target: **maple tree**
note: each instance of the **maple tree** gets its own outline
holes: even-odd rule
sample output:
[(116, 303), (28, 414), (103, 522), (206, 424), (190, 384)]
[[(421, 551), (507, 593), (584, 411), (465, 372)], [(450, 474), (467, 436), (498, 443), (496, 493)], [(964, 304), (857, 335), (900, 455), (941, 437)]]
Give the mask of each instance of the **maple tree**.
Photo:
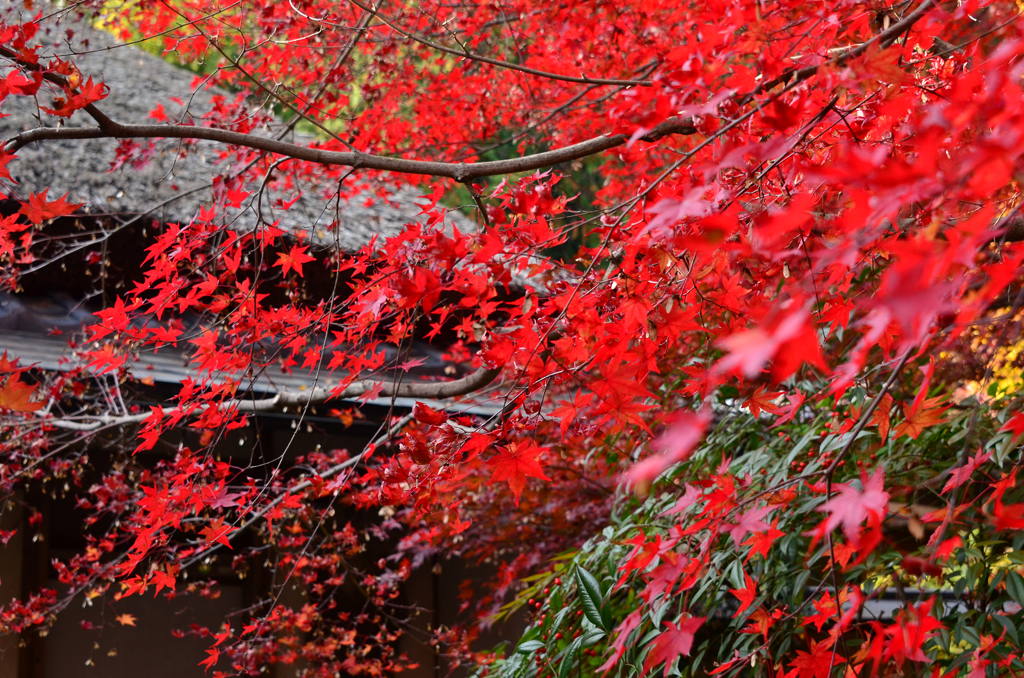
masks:
[[(62, 585), (0, 607), (0, 628), (21, 632), (49, 624), (77, 597), (200, 594), (214, 587), (185, 577), (196, 564), (222, 558), (239, 570), (273, 548), (281, 577), (302, 582), (307, 600), (251, 608), (241, 625), (195, 631), (213, 640), (203, 667), (215, 673), (255, 674), (267, 663), (303, 661), (310, 675), (379, 674), (409, 666), (394, 644), (404, 625), (395, 597), (413, 569), (439, 555), (497, 564), (499, 574), (467, 591), (465, 626), (434, 629), (430, 643), (484, 675), (756, 675), (808, 678), (853, 674), (1018, 675), (1024, 599), (1024, 491), (1016, 484), (1024, 419), (1017, 391), (994, 386), (1022, 327), (1020, 184), (1024, 175), (1024, 25), (1015, 2), (775, 3), (370, 3), (177, 0), (85, 3), (0, 24), (0, 103), (30, 96), (38, 102), (40, 124), (6, 141), (0, 152), (0, 179), (27, 144), (102, 138), (120, 139), (112, 163), (138, 162), (154, 139), (216, 143), (223, 172), (191, 221), (156, 225), (141, 270), (75, 342), (76, 364), (50, 374), (5, 358), (0, 362), (1, 490), (8, 496), (51, 477), (63, 477), (85, 515), (87, 550), (54, 563)], [(181, 62), (206, 68), (194, 86), (224, 88), (203, 117), (172, 118), (161, 103), (147, 121), (121, 120), (103, 83), (51, 49), (65, 12), (98, 12), (126, 41), (143, 40)], [(301, 423), (315, 405), (349, 409), (342, 401), (384, 397), (421, 400), (407, 412), (390, 412), (373, 441), (360, 450), (303, 449), (259, 465), (223, 460), (217, 447), (255, 413), (291, 408)], [(265, 185), (316, 185), (336, 232), (338, 204), (387, 183), (420, 187), (422, 220), (352, 253), (311, 232), (286, 232), (261, 212)], [(60, 261), (54, 222), (81, 207), (42, 190), (0, 221), (2, 283), (15, 291), (24, 272)], [(173, 399), (146, 407), (124, 400), (136, 358), (169, 345), (189, 347), (191, 373)], [(439, 342), (464, 376), (429, 381), (404, 378), (402, 348), (415, 336)], [(340, 507), (377, 512), (402, 536), (386, 559), (363, 563), (366, 541), (388, 537), (335, 516)], [(494, 654), (472, 644), (478, 629), (524, 607), (532, 615), (521, 639)], [(262, 395), (254, 377), (272, 368), (313, 370), (313, 388)], [(144, 468), (137, 459), (176, 429), (196, 432), (199, 440)], [(86, 444), (118, 433), (120, 461), (91, 477)], [(338, 611), (334, 593), (345, 580), (356, 582), (367, 606), (357, 615)], [(894, 618), (870, 619), (863, 610), (891, 588), (904, 596)], [(493, 417), (462, 414), (424, 401), (497, 401)], [(253, 229), (232, 228), (229, 211), (246, 204), (260, 216)], [(448, 210), (461, 196), (476, 226), (456, 228)], [(330, 281), (325, 290), (308, 284), (314, 268)], [(285, 141), (296, 128), (312, 135), (307, 143)], [(121, 613), (122, 626), (146, 622)], [(186, 329), (185, 312), (204, 320)]]

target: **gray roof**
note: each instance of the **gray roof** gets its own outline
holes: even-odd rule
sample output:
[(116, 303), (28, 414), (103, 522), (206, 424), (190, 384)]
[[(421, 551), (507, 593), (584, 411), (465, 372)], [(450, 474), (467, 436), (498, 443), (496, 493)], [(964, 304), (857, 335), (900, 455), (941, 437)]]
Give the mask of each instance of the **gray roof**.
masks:
[[(66, 337), (41, 335), (35, 332), (11, 331), (0, 327), (0, 354), (20, 361), (20, 365), (48, 371), (64, 371), (82, 366), (82, 359), (69, 349)], [(148, 351), (142, 355), (133, 357), (127, 364), (128, 371), (134, 378), (157, 384), (179, 385), (188, 377), (198, 378), (202, 376), (191, 366), (187, 353), (181, 349), (165, 347), (156, 352)], [(302, 393), (316, 388), (331, 388), (341, 383), (337, 377), (325, 371), (321, 375), (315, 370), (294, 369), (287, 373), (274, 365), (253, 379), (242, 379), (240, 391), (250, 390), (258, 397), (265, 397), (284, 392)], [(361, 403), (384, 407), (411, 408), (418, 401), (454, 414), (469, 414), (492, 416), (502, 411), (503, 404), (501, 391), (493, 389), (460, 398), (458, 402), (408, 397), (381, 397), (365, 400), (360, 398), (338, 399), (329, 403)], [(444, 368), (449, 366), (439, 352), (419, 342), (412, 350), (426, 361), (421, 370), (409, 373), (418, 380), (427, 380), (444, 373)], [(386, 381), (395, 375), (380, 373), (366, 373), (363, 378), (379, 378)], [(0, 324), (5, 319), (0, 314)]]
[[(50, 200), (68, 192), (70, 201), (84, 203), (83, 212), (131, 214), (143, 213), (171, 200), (152, 214), (161, 221), (188, 221), (198, 210), (198, 205), (211, 202), (210, 182), (214, 176), (229, 173), (223, 165), (214, 164), (219, 148), (210, 142), (199, 142), (191, 153), (181, 154), (179, 140), (158, 140), (152, 162), (143, 168), (124, 167), (109, 173), (118, 142), (114, 139), (42, 141), (21, 149), (7, 168), (18, 183), (3, 191), (24, 199), (48, 187)], [(67, 60), (73, 51), (83, 77), (105, 82), (111, 88), (108, 97), (99, 103), (100, 108), (122, 123), (148, 123), (150, 112), (161, 103), (171, 120), (199, 118), (209, 110), (214, 94), (235, 95), (216, 90), (193, 89), (194, 75), (134, 46), (119, 44), (111, 35), (95, 29), (71, 12), (59, 20), (49, 19), (38, 37), (44, 55), (55, 54)], [(397, 206), (374, 196), (368, 205), (369, 192), (342, 202), (338, 243), (345, 250), (359, 249), (377, 234), (384, 237), (399, 233), (403, 225), (418, 219), (420, 191), (409, 187), (383, 188)], [(305, 230), (318, 239), (333, 243), (336, 235), (324, 229), (334, 218), (334, 204), (325, 194), (330, 188), (306, 184), (298, 201), (287, 211), (272, 207), (275, 200), (292, 201), (300, 192), (271, 186), (263, 202), (263, 217), (290, 231)], [(10, 96), (0, 108), (8, 117), (0, 118), (0, 140), (40, 125), (35, 101), (30, 97)], [(232, 225), (250, 229), (257, 221), (255, 208), (242, 203), (243, 210), (225, 210)], [(81, 110), (62, 123), (69, 126), (96, 126)], [(474, 227), (459, 213), (450, 214), (463, 232)], [(54, 116), (42, 115), (42, 124), (53, 127), (61, 121)], [(41, 105), (52, 105), (44, 84), (39, 97)], [(287, 140), (305, 144), (313, 139), (293, 134)], [(0, 17), (16, 9), (16, 0), (0, 10)], [(34, 13), (53, 9), (37, 0)], [(188, 108), (171, 102), (171, 96), (179, 98)], [(68, 41), (67, 28), (73, 28), (74, 38)], [(203, 189), (184, 197), (176, 197), (194, 189)]]

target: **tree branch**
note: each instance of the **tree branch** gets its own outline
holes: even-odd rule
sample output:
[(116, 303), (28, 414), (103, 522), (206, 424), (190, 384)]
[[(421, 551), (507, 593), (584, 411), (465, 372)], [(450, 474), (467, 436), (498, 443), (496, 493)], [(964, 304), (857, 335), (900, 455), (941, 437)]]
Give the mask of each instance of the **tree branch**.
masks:
[[(35, 128), (17, 135), (6, 142), (3, 148), (4, 152), (13, 153), (32, 142), (46, 140), (118, 138), (169, 138), (205, 140), (251, 148), (319, 164), (451, 178), (461, 182), (477, 178), (532, 171), (587, 157), (625, 144), (629, 138), (626, 134), (605, 135), (558, 149), (506, 160), (466, 163), (414, 160), (354, 152), (331, 151), (302, 146), (270, 138), (213, 128), (157, 124), (133, 125), (114, 122), (97, 110), (110, 123), (94, 127)], [(693, 134), (697, 131), (689, 119), (671, 118), (657, 126), (641, 139), (652, 142), (671, 134)]]
[[(379, 397), (402, 397), (441, 400), (468, 394), (480, 390), (492, 382), (501, 372), (500, 368), (481, 368), (463, 378), (444, 382), (418, 382), (396, 385), (390, 381), (364, 380), (352, 383), (340, 392), (335, 389), (315, 388), (309, 391), (284, 391), (270, 398), (255, 400), (234, 399), (220, 404), (220, 410), (250, 413), (272, 411), (286, 406), (316, 404), (335, 399), (352, 399), (379, 389)], [(60, 429), (88, 432), (109, 427), (141, 423), (153, 416), (152, 411), (133, 415), (102, 415), (74, 421), (65, 419), (46, 421), (47, 425)], [(178, 408), (164, 410), (164, 415), (173, 415), (179, 412)]]

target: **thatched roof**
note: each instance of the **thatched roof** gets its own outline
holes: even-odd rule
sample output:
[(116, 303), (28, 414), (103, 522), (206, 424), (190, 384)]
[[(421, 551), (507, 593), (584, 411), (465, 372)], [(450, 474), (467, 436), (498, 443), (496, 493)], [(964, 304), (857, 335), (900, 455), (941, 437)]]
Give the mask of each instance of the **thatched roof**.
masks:
[[(50, 199), (68, 192), (70, 201), (85, 204), (83, 210), (94, 213), (139, 214), (171, 199), (152, 216), (161, 221), (188, 221), (197, 211), (199, 204), (210, 202), (212, 177), (228, 173), (224, 167), (213, 163), (218, 151), (213, 145), (202, 141), (193, 152), (181, 154), (178, 140), (157, 140), (155, 157), (142, 169), (127, 167), (109, 172), (118, 141), (106, 139), (92, 140), (46, 141), (25, 147), (7, 168), (19, 184), (4, 191), (23, 199), (48, 187)], [(84, 76), (104, 81), (110, 88), (109, 96), (100, 103), (102, 109), (124, 123), (154, 122), (148, 116), (160, 103), (172, 121), (191, 115), (195, 119), (209, 111), (214, 94), (234, 95), (207, 89), (193, 90), (194, 75), (134, 46), (119, 44), (111, 35), (95, 29), (72, 12), (57, 23), (50, 19), (39, 37), (44, 53), (73, 58)], [(374, 196), (372, 205), (367, 205), (368, 194), (355, 196), (342, 205), (339, 245), (348, 251), (360, 248), (374, 235), (395, 235), (403, 225), (418, 219), (417, 190), (404, 188), (388, 192), (396, 206)], [(271, 188), (263, 203), (264, 219), (279, 220), (285, 230), (305, 230), (314, 236), (333, 220), (334, 208), (325, 210), (324, 188), (306, 185), (301, 198), (287, 212), (271, 207), (278, 198), (288, 203), (299, 194), (294, 190), (284, 192)], [(5, 139), (40, 125), (57, 125), (58, 119), (48, 115), (39, 120), (35, 101), (28, 97), (8, 97), (0, 110), (9, 116), (0, 118), (0, 138)], [(69, 126), (94, 126), (92, 119), (80, 111), (62, 123)], [(252, 227), (257, 219), (254, 208), (236, 215), (235, 225)], [(454, 215), (462, 231), (469, 227), (461, 215)], [(51, 9), (37, 0), (34, 13)], [(40, 90), (40, 104), (50, 105), (47, 94)], [(14, 1), (0, 13), (18, 11)], [(188, 110), (170, 100), (175, 96), (187, 104)], [(293, 136), (287, 140), (303, 144), (304, 138)], [(194, 189), (203, 189), (179, 199), (175, 198)]]

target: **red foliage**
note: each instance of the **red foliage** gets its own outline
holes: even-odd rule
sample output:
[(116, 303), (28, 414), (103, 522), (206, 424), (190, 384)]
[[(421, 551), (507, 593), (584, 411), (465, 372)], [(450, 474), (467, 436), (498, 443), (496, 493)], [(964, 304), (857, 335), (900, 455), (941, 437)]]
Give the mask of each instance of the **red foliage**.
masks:
[[(180, 571), (216, 555), (239, 569), (266, 556), (242, 534), (274, 547), (279, 572), (303, 583), (309, 603), (250, 610), (242, 628), (204, 634), (217, 640), (203, 666), (255, 674), (267, 663), (304, 661), (318, 673), (383, 673), (409, 665), (394, 649), (399, 628), (388, 614), (411, 572), (440, 553), (496, 564), (498, 572), (471, 608), (483, 621), (513, 595), (519, 581), (603, 527), (620, 484), (644, 494), (661, 473), (688, 458), (715, 423), (712, 404), (729, 399), (784, 426), (856, 389), (879, 396), (866, 411), (835, 418), (820, 435), (856, 436), (870, 423), (886, 438), (917, 437), (947, 420), (948, 393), (929, 397), (931, 366), (912, 402), (894, 401), (884, 376), (957, 345), (998, 306), (1018, 311), (1023, 250), (1012, 233), (1024, 168), (1023, 31), (1017, 4), (1007, 0), (906, 4), (778, 2), (446, 3), (428, 0), (378, 8), (360, 3), (184, 0), (122, 4), (87, 0), (74, 6), (121, 15), (121, 39), (151, 37), (182, 62), (220, 65), (196, 84), (227, 87), (203, 119), (181, 125), (159, 105), (145, 122), (121, 120), (105, 85), (54, 54), (47, 30), (60, 14), (0, 22), (0, 55), (11, 68), (0, 81), (0, 102), (38, 96), (44, 124), (5, 143), (0, 154), (0, 180), (19, 198), (6, 167), (27, 144), (94, 138), (184, 140), (182, 153), (198, 152), (195, 140), (213, 141), (220, 174), (192, 221), (158, 225), (135, 284), (113, 290), (64, 371), (23, 383), (14, 364), (0, 361), (0, 412), (5, 428), (0, 488), (7, 495), (50, 476), (66, 477), (87, 517), (89, 548), (56, 564), (65, 592), (44, 591), (1, 608), (0, 627), (18, 630), (43, 623), (70, 598), (116, 585), (120, 595), (181, 593)], [(781, 536), (776, 513), (799, 501), (818, 501), (825, 516), (802, 549), (827, 541), (835, 564), (862, 563), (880, 543), (891, 496), (881, 469), (839, 482), (842, 450), (819, 471), (755, 494), (752, 477), (728, 472), (728, 460), (685, 489), (675, 513), (699, 509), (698, 525), (654, 541), (641, 534), (623, 572), (653, 568), (644, 601), (692, 587), (714, 560), (710, 550), (748, 546), (765, 558)], [(264, 463), (224, 461), (216, 447), (257, 413), (289, 407), (300, 423), (316, 403), (391, 400), (381, 434), (359, 451), (308, 449)], [(341, 223), (292, 233), (264, 218), (263, 188), (268, 183), (318, 186), (324, 215), (391, 182), (420, 187), (419, 220), (352, 253), (331, 246)], [(825, 678), (841, 663), (920, 661), (939, 626), (927, 602), (877, 632), (866, 657), (836, 655), (833, 638), (810, 640), (786, 662), (785, 678)], [(13, 292), (28, 271), (61, 261), (46, 234), (82, 207), (41, 192), (20, 196), (20, 209), (0, 222), (1, 282)], [(121, 390), (146, 384), (135, 367), (141, 355), (179, 344), (188, 349), (189, 371), (173, 398), (144, 408), (124, 399)], [(687, 656), (706, 617), (683, 609), (659, 628), (644, 670)], [(414, 336), (442, 343), (458, 378), (425, 381), (400, 376), (418, 365), (403, 353)], [(123, 458), (87, 482), (85, 442), (128, 427)], [(252, 389), (269, 370), (315, 373), (315, 387), (261, 397)], [(943, 527), (958, 520), (959, 491), (990, 458), (980, 452), (950, 473)], [(756, 607), (757, 581), (744, 571), (746, 587), (731, 589), (766, 643), (778, 611)], [(1022, 504), (1002, 502), (1006, 479), (987, 516), (997, 531), (1023, 528)], [(195, 433), (195, 442), (145, 464), (141, 457), (175, 429)], [(470, 661), (471, 629), (436, 629), (457, 661)], [(288, 137), (275, 112), (320, 135), (303, 146), (270, 139), (265, 130)], [(401, 542), (385, 559), (363, 563), (366, 543), (401, 530)], [(355, 585), (371, 612), (338, 611), (333, 591)], [(130, 142), (119, 147), (112, 162), (142, 166), (154, 151)], [(674, 552), (705, 527), (715, 534), (692, 561)], [(380, 517), (372, 528), (333, 518), (340, 506)], [(840, 608), (822, 598), (803, 613), (809, 625)], [(253, 230), (226, 226), (243, 206), (259, 215)], [(623, 655), (623, 634), (640, 624), (632, 615), (621, 624), (609, 663)], [(444, 205), (460, 199), (476, 221), (456, 223)], [(492, 407), (493, 416), (460, 414), (452, 399)], [(904, 560), (906, 571), (933, 574), (932, 560)], [(1016, 437), (1024, 430), (1019, 414), (1004, 427)], [(601, 175), (594, 187), (579, 188), (587, 171)], [(89, 127), (55, 123), (74, 114)], [(396, 399), (417, 400), (403, 417)]]

